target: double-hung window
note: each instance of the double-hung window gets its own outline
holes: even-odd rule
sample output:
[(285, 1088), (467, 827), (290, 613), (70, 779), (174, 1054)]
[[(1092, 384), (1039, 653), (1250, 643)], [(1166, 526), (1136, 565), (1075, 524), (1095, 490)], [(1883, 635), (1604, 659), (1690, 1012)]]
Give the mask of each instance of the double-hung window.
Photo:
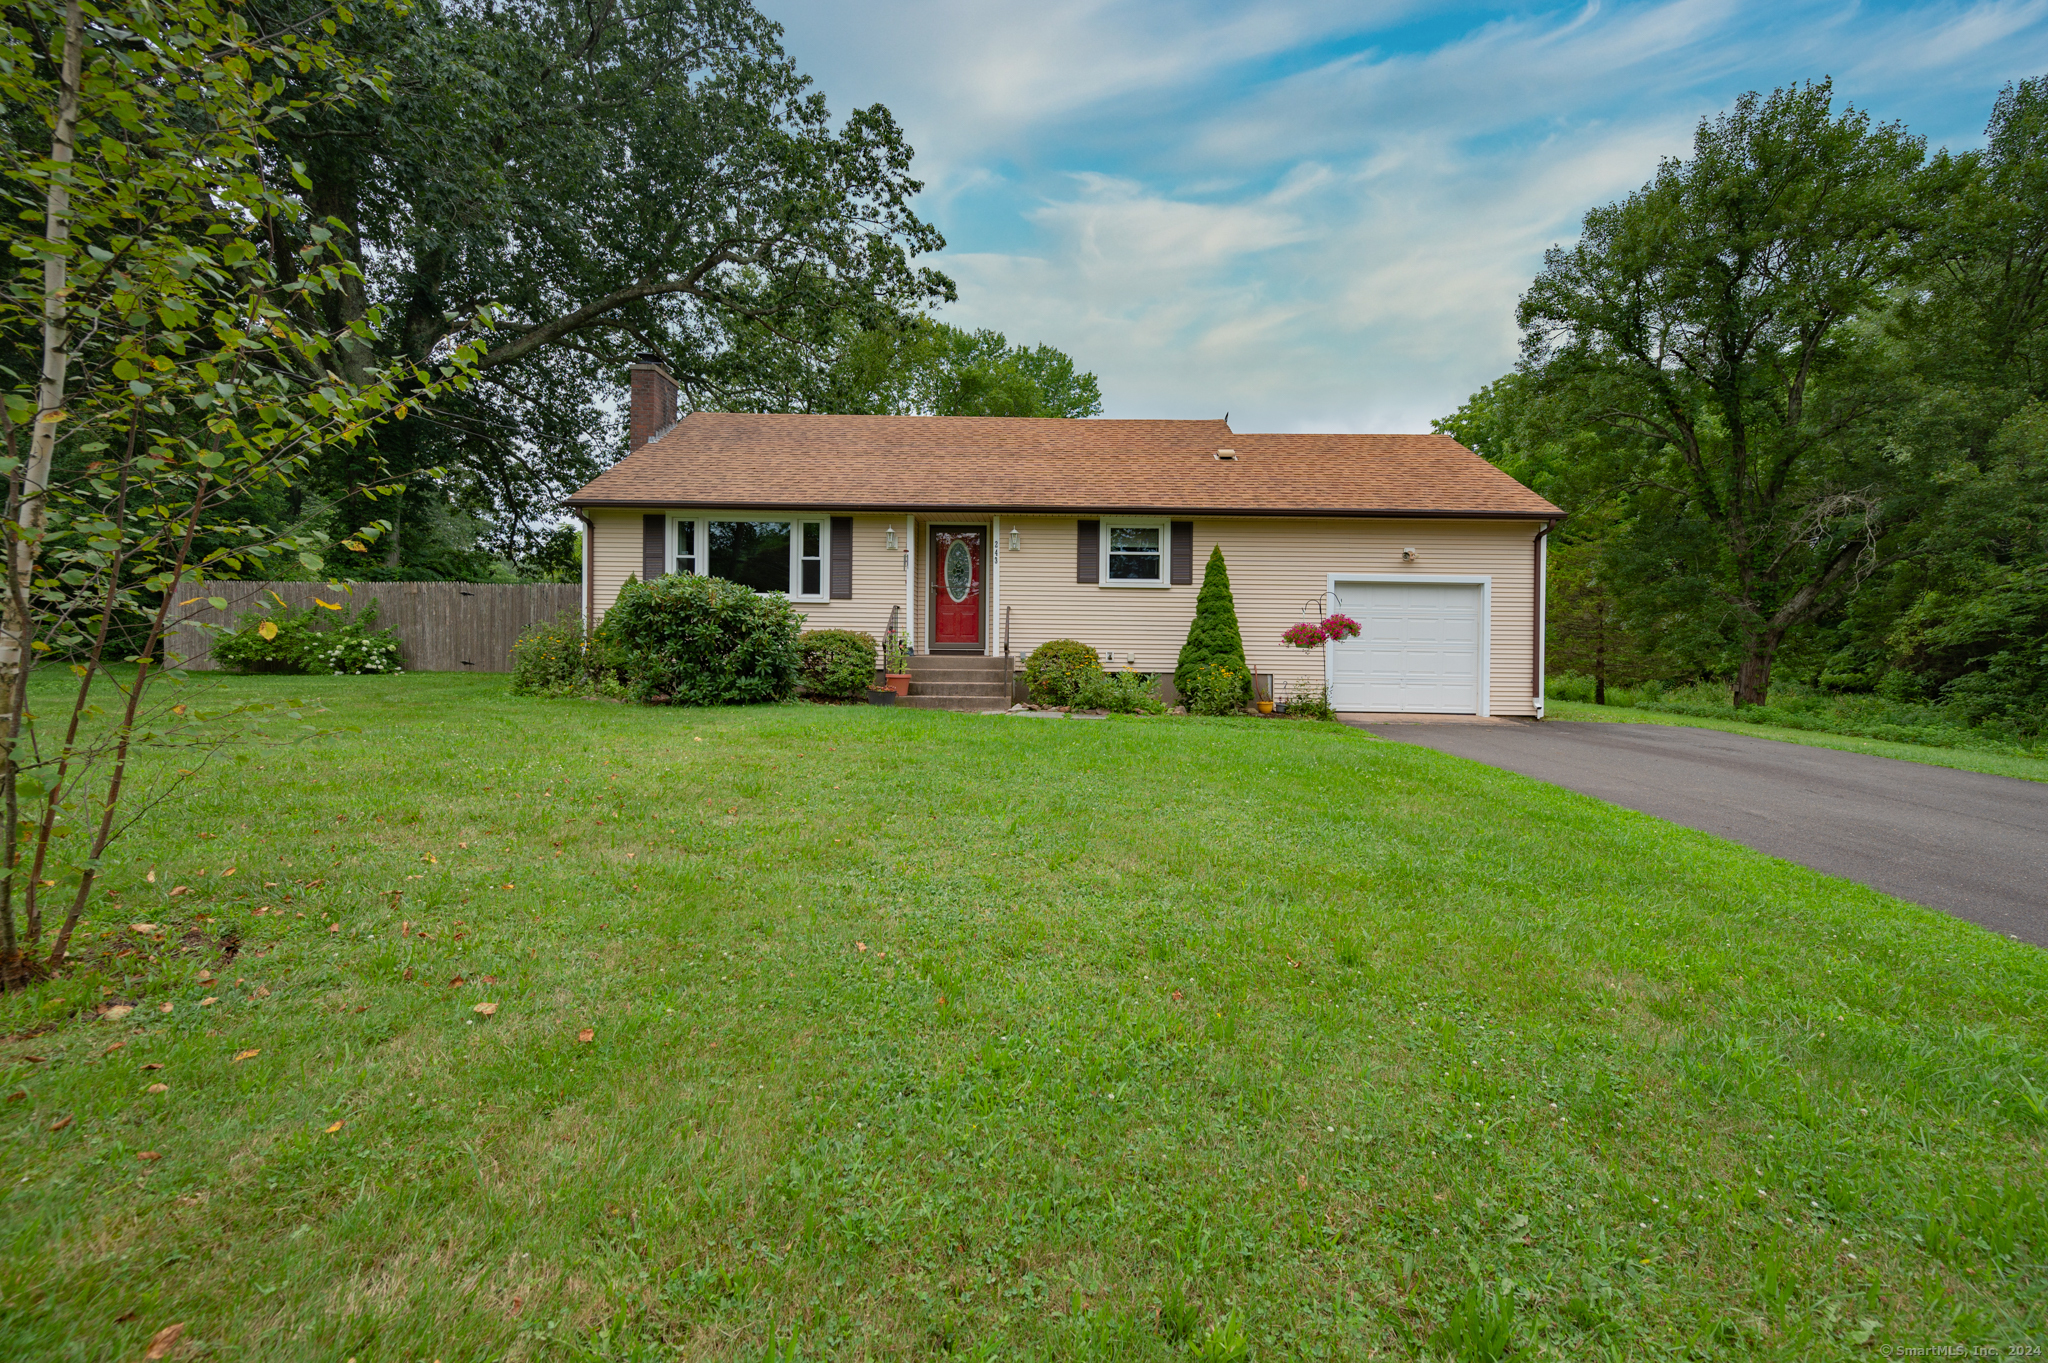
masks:
[(795, 599), (824, 599), (827, 590), (824, 568), (829, 543), (828, 519), (760, 519), (714, 516), (674, 520), (674, 565), (677, 573), (705, 574), (742, 584), (763, 593), (780, 593)]
[(1163, 522), (1105, 519), (1102, 525), (1107, 544), (1107, 571), (1103, 580), (1107, 586), (1163, 586), (1167, 584), (1166, 561), (1166, 526)]

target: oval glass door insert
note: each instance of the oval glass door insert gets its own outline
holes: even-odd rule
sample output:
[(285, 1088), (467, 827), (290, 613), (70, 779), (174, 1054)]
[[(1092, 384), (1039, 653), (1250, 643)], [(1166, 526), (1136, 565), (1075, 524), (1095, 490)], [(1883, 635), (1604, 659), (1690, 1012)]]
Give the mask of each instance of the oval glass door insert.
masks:
[(944, 573), (946, 590), (955, 603), (967, 600), (972, 584), (972, 565), (970, 552), (965, 542), (955, 538), (947, 551)]

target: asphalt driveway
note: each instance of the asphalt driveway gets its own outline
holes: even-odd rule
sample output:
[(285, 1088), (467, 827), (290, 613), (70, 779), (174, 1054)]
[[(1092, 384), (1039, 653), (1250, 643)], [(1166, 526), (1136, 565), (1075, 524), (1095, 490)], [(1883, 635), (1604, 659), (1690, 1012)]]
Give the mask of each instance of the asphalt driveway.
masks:
[(2048, 947), (2048, 784), (1698, 728), (1553, 720), (1540, 723), (1358, 723), (1379, 736), (1476, 760), (1722, 837), (1793, 862), (1947, 912), (2019, 939)]

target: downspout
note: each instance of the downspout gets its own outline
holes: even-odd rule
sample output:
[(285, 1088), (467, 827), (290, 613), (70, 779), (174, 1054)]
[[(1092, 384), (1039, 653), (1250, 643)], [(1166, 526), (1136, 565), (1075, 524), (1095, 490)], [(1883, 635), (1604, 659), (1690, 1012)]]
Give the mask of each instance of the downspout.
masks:
[(578, 509), (571, 508), (571, 513), (584, 527), (581, 562), (583, 593), (582, 611), (583, 625), (586, 637), (594, 630), (594, 523)]
[(1555, 521), (1546, 521), (1534, 537), (1532, 571), (1534, 586), (1532, 669), (1533, 706), (1537, 720), (1544, 719), (1545, 642), (1547, 617), (1547, 537), (1555, 525)]
[(906, 515), (904, 550), (905, 574), (905, 632), (912, 653), (917, 653), (917, 616), (915, 606), (916, 589), (915, 584), (916, 571), (915, 534), (916, 518), (914, 514)]
[(1001, 524), (999, 515), (992, 515), (992, 531), (988, 556), (990, 567), (991, 588), (985, 642), (985, 655), (995, 657), (997, 650), (997, 627), (1000, 619), (1001, 601), (1000, 569), (1001, 547)]

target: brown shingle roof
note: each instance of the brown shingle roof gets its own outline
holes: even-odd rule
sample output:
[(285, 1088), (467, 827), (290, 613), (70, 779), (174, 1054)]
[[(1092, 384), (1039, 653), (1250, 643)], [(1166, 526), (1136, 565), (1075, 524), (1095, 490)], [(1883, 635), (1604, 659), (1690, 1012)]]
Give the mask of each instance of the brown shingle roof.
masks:
[[(1542, 518), (1562, 515), (1558, 509), (1447, 436), (1428, 435), (1289, 435), (1233, 433), (1224, 421), (732, 414), (694, 412), (570, 497), (572, 505), (900, 511), (1129, 512), (1296, 515), (1399, 515)], [(1217, 460), (1218, 449), (1235, 450), (1235, 462)]]

